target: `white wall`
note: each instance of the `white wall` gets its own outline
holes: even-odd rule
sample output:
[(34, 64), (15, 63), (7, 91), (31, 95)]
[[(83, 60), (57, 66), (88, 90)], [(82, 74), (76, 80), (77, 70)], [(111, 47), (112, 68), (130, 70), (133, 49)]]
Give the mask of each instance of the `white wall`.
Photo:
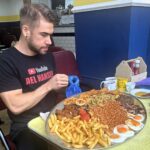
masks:
[[(19, 15), (19, 11), (20, 9), (23, 5), (23, 0), (0, 0), (0, 16), (8, 16)], [(51, 8), (51, 0), (31, 0), (32, 3), (43, 3), (47, 5)]]
[(47, 5), (51, 8), (51, 0), (31, 0), (32, 3), (43, 3)]
[(19, 15), (19, 11), (20, 9), (23, 5), (23, 0), (0, 0), (0, 16), (8, 16)]

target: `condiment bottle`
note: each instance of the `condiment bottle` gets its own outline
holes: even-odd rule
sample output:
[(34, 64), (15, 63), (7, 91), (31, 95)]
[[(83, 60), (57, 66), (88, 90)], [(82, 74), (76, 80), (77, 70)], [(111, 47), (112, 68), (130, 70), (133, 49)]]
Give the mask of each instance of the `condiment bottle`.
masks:
[(135, 61), (134, 74), (135, 75), (139, 74), (140, 72), (140, 61), (141, 60), (137, 59)]
[(135, 62), (136, 61), (131, 61), (128, 63), (132, 71), (132, 75), (134, 75)]

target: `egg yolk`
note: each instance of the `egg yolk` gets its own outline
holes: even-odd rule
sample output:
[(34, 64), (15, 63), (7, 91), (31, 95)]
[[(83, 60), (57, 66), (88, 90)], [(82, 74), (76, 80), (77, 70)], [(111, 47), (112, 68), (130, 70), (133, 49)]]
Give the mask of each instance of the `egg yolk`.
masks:
[(113, 134), (109, 137), (112, 139), (117, 139), (121, 137), (117, 134)]
[(123, 133), (127, 132), (127, 128), (123, 127), (118, 127), (117, 129), (119, 133)]
[(141, 120), (142, 118), (143, 117), (136, 115), (138, 116), (134, 116), (134, 119), (137, 120)]
[(136, 126), (140, 126), (140, 123), (134, 120), (131, 120), (132, 125)]

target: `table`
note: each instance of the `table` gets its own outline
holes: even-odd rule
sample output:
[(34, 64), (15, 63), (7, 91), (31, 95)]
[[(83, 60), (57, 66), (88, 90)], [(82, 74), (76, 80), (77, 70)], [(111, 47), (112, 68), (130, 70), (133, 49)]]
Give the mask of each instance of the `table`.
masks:
[[(143, 130), (130, 140), (126, 141), (126, 142), (115, 147), (109, 148), (109, 150), (131, 150), (129, 149), (134, 150), (149, 150), (150, 148), (150, 99), (141, 99), (140, 101), (142, 102), (146, 109), (147, 113), (147, 121)], [(46, 140), (48, 140), (48, 136), (46, 135), (45, 128), (45, 122), (40, 118), (42, 117), (38, 117), (36, 118), (35, 118), (28, 123), (28, 128), (38, 135)]]

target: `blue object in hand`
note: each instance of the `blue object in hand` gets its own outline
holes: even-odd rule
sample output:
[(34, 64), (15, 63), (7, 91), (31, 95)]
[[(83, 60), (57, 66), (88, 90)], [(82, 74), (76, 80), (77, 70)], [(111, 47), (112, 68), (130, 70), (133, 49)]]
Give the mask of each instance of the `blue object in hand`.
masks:
[(66, 96), (67, 98), (77, 94), (81, 93), (81, 88), (79, 86), (79, 78), (77, 76), (73, 75), (72, 75), (70, 76), (69, 77), (69, 85), (66, 90)]

